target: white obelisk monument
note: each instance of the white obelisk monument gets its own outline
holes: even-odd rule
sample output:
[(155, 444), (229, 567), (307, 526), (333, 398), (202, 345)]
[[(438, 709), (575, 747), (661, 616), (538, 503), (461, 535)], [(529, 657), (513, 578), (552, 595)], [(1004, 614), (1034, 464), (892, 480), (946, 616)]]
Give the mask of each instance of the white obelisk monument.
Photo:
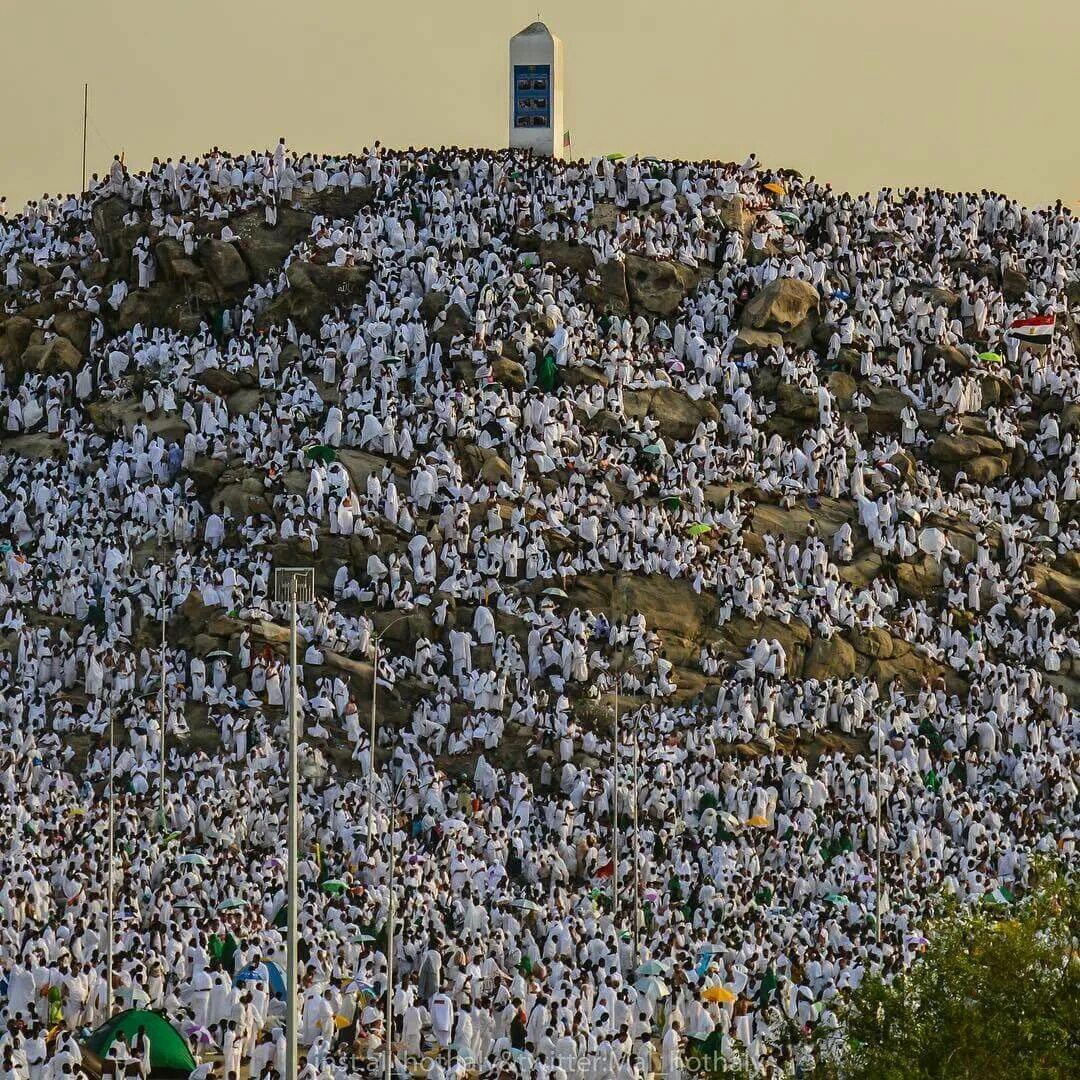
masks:
[(562, 42), (539, 20), (509, 39), (509, 144), (511, 148), (530, 148), (536, 153), (559, 158), (566, 157), (563, 99), (564, 77)]

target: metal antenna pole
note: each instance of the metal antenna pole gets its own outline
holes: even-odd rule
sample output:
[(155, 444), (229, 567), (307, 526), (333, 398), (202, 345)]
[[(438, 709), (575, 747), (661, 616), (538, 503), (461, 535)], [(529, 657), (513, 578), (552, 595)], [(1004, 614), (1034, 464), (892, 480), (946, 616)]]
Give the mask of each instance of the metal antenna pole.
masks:
[(287, 1003), (286, 1026), (286, 1080), (295, 1080), (297, 1073), (297, 915), (298, 893), (298, 812), (297, 720), (297, 580), (294, 576), (290, 583), (290, 694), (288, 714), (288, 763), (289, 771), (288, 828), (287, 933), (287, 961), (286, 984)]
[(396, 802), (391, 792), (389, 831), (389, 898), (387, 938), (387, 969), (385, 1051), (385, 1080), (391, 1080), (393, 1056), (392, 1041), (394, 1014), (393, 1007), (394, 981), (395, 925), (396, 904), (394, 887), (396, 851), (395, 846), (395, 816)]
[(161, 658), (160, 662), (161, 674), (161, 692), (159, 746), (160, 760), (159, 791), (159, 826), (164, 831), (166, 822), (165, 801), (166, 773), (166, 734), (167, 722), (166, 689), (167, 662), (166, 655), (166, 635), (168, 592), (168, 581), (167, 570), (163, 570), (161, 607)]
[(80, 194), (84, 194), (86, 190), (86, 155), (87, 133), (88, 107), (88, 83), (84, 83), (84, 109), (82, 143), (82, 185), (80, 190)]
[(619, 716), (619, 677), (617, 673), (614, 700), (614, 741), (613, 764), (612, 821), (613, 836), (612, 845), (613, 874), (612, 879), (612, 907), (613, 919), (617, 920), (619, 903), (619, 823), (618, 819), (619, 805), (619, 759), (620, 739)]
[(110, 709), (109, 728), (109, 750), (108, 809), (108, 862), (107, 885), (107, 971), (106, 1008), (107, 1016), (111, 1019), (113, 1010), (114, 933), (114, 878), (115, 844), (114, 777), (115, 759), (115, 741), (113, 713)]
[(640, 752), (639, 737), (640, 708), (634, 717), (633, 730), (632, 826), (633, 830), (633, 948), (634, 952), (633, 965), (635, 970), (639, 962), (639, 932), (641, 895), (640, 886), (639, 795)]
[(373, 675), (371, 698), (370, 737), (369, 758), (368, 793), (369, 808), (368, 813), (367, 846), (370, 851), (374, 843), (375, 830), (374, 825), (374, 787), (376, 771), (376, 730), (377, 684), (380, 637), (378, 631), (374, 635), (374, 652)]
[[(612, 812), (612, 863), (613, 867), (612, 884), (612, 911), (613, 919), (617, 925), (619, 902), (619, 761), (620, 739), (619, 712), (619, 693), (621, 677), (621, 664), (616, 664), (614, 698), (614, 730)], [(616, 619), (617, 575), (612, 576), (611, 606), (612, 628), (614, 629)]]
[(876, 790), (876, 858), (875, 881), (875, 919), (876, 941), (880, 946), (882, 934), (882, 891), (881, 868), (882, 846), (882, 780), (881, 757), (882, 752), (881, 717), (880, 710), (878, 708), (876, 722), (876, 752), (875, 756)]
[(275, 603), (290, 605), (289, 663), (290, 683), (287, 709), (288, 725), (288, 788), (287, 831), (288, 857), (286, 911), (286, 1080), (296, 1080), (298, 1068), (297, 1022), (298, 967), (297, 963), (299, 811), (298, 766), (299, 700), (298, 643), (298, 606), (300, 602), (309, 603), (314, 600), (314, 570), (310, 567), (281, 567), (275, 570)]

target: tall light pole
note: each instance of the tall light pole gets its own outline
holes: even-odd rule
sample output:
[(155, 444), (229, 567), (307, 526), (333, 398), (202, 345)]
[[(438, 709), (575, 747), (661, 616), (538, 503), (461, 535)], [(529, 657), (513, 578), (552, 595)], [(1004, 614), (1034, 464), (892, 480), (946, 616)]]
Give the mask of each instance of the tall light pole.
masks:
[(612, 803), (612, 864), (613, 868), (612, 885), (612, 911), (613, 919), (617, 925), (619, 898), (619, 772), (620, 735), (619, 720), (619, 685), (621, 674), (617, 672), (615, 679), (614, 706), (614, 729)]
[(166, 826), (165, 803), (166, 773), (166, 736), (167, 720), (166, 687), (167, 664), (166, 653), (166, 630), (168, 606), (168, 570), (163, 568), (161, 591), (161, 637), (160, 650), (161, 690), (159, 736), (160, 773), (159, 778), (159, 825), (163, 832)]
[(297, 941), (299, 807), (298, 778), (298, 715), (297, 612), (299, 603), (310, 603), (314, 597), (314, 568), (288, 567), (275, 570), (275, 599), (280, 603), (288, 602), (290, 609), (290, 693), (288, 707), (288, 846), (286, 974), (286, 1080), (296, 1080), (298, 1068), (297, 1036), (298, 1032), (297, 999), (298, 984)]
[(88, 83), (84, 83), (84, 108), (82, 138), (82, 164), (80, 197), (86, 193), (86, 158), (87, 136), (88, 104)]
[[(395, 892), (396, 862), (396, 820), (398, 796), (409, 779), (409, 773), (403, 773), (394, 784), (387, 784), (389, 795), (382, 800), (387, 809), (389, 817), (388, 834), (388, 905), (387, 928), (387, 979), (384, 1023), (385, 1027), (384, 1080), (391, 1080), (393, 1063), (392, 1037), (394, 1018), (393, 996), (394, 990), (394, 975), (396, 899)], [(375, 792), (372, 786), (370, 802), (374, 804)]]
[(876, 942), (880, 946), (882, 935), (882, 890), (881, 867), (882, 845), (882, 777), (881, 760), (882, 754), (881, 709), (876, 709), (875, 767), (876, 781), (875, 785), (876, 799), (876, 861), (875, 876), (875, 920)]
[(386, 1014), (385, 1027), (385, 1080), (392, 1080), (393, 1048), (392, 1044), (394, 1013), (393, 1005), (394, 985), (395, 932), (396, 902), (394, 885), (396, 869), (395, 865), (396, 857), (395, 835), (396, 825), (396, 798), (390, 808), (389, 835), (389, 854), (388, 865), (389, 887), (387, 935), (387, 980), (385, 1010)]
[(374, 633), (374, 656), (371, 698), (370, 735), (368, 782), (368, 819), (367, 842), (369, 847), (373, 844), (374, 832), (374, 783), (376, 770), (377, 697), (378, 667), (381, 638), (395, 625), (408, 619), (410, 615), (406, 614), (394, 619), (380, 630)]
[[(619, 763), (620, 741), (619, 712), (619, 693), (622, 670), (620, 659), (613, 658), (613, 666), (616, 666), (614, 691), (613, 756), (612, 813), (612, 917), (616, 927), (618, 920), (619, 892)], [(616, 604), (618, 581), (618, 574), (613, 574), (612, 579), (610, 608), (613, 632), (617, 621)]]
[(639, 960), (639, 932), (641, 895), (640, 884), (639, 794), (640, 751), (639, 730), (641, 708), (634, 713), (633, 729), (632, 792), (633, 863), (633, 902), (632, 906), (633, 928), (633, 966), (636, 970)]
[(115, 837), (114, 785), (115, 771), (115, 741), (113, 712), (110, 708), (109, 725), (109, 766), (108, 789), (108, 861), (107, 884), (107, 969), (106, 1008), (107, 1018), (111, 1019), (113, 1010), (114, 931), (114, 883)]

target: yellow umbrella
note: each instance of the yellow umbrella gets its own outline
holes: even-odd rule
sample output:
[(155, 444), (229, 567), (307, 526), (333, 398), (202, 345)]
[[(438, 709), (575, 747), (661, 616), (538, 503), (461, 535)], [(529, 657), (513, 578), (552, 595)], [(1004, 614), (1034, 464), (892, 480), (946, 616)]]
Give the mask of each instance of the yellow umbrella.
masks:
[(768, 827), (768, 820), (762, 815), (756, 815), (745, 822), (746, 826), (759, 827)]
[(339, 1014), (334, 1017), (335, 1027), (339, 1030), (343, 1029), (349, 1025), (350, 1021), (345, 1017)]
[(706, 989), (702, 994), (702, 999), (711, 1002), (728, 1003), (736, 1001), (736, 995), (731, 991), (721, 986), (713, 986)]
[(784, 186), (777, 182), (770, 182), (763, 185), (763, 189), (780, 196), (786, 194), (786, 190)]

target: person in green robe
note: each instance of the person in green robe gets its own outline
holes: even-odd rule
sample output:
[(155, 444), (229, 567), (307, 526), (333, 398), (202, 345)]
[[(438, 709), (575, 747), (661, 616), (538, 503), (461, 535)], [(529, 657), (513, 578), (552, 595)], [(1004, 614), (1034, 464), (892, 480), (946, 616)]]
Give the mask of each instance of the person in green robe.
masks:
[(558, 383), (558, 372), (554, 355), (546, 352), (537, 370), (536, 385), (547, 394), (553, 392)]

